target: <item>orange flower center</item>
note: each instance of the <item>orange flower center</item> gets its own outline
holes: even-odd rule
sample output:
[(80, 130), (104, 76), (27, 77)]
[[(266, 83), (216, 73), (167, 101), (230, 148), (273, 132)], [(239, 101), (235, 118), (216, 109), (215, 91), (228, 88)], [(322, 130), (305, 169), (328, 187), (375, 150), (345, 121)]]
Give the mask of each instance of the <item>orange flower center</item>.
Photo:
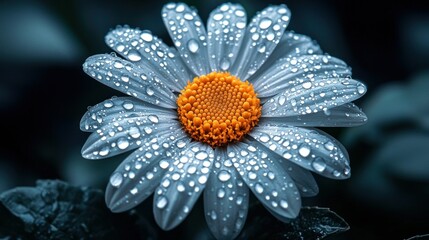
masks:
[(185, 131), (194, 139), (208, 144), (213, 147), (223, 146), (228, 143), (241, 140), (258, 122), (261, 115), (261, 110), (260, 101), (257, 97), (252, 85), (248, 82), (243, 82), (238, 78), (227, 72), (211, 72), (211, 73), (194, 78), (181, 92), (177, 100), (179, 119), (183, 126)]

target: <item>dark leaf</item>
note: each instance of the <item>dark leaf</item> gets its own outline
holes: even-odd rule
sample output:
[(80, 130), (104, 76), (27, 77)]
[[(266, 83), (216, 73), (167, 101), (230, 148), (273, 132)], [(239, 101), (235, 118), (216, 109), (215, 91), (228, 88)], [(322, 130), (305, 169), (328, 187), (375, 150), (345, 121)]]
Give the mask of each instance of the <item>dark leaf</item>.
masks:
[(84, 187), (77, 187), (71, 186), (64, 182), (57, 180), (38, 180), (35, 187), (19, 187), (5, 192), (0, 195), (0, 238), (49, 239), (118, 239), (122, 236), (151, 238), (143, 229), (135, 229), (137, 218), (131, 214), (113, 214), (106, 207), (104, 201), (104, 195), (101, 190)]
[[(260, 211), (255, 211), (256, 215), (254, 214), (250, 215), (245, 228), (238, 239), (289, 239), (293, 240), (300, 239), (310, 240), (317, 239), (321, 239), (332, 234), (346, 231), (349, 229), (349, 225), (339, 216), (334, 212), (327, 208), (311, 207), (303, 207), (298, 217), (288, 223), (282, 222), (267, 214), (256, 214)], [(255, 209), (252, 209), (248, 212), (251, 214)]]

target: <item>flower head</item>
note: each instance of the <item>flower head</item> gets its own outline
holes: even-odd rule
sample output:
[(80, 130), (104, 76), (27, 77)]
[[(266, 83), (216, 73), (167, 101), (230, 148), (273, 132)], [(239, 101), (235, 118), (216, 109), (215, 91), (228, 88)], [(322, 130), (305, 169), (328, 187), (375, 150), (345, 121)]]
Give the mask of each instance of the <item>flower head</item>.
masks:
[(233, 238), (240, 232), (246, 220), (250, 190), (274, 216), (283, 221), (297, 217), (301, 207), (301, 198), (318, 194), (318, 187), (310, 171), (334, 179), (343, 179), (351, 176), (347, 152), (341, 144), (325, 133), (309, 127), (356, 126), (366, 122), (366, 115), (352, 103), (367, 91), (363, 84), (351, 78), (351, 70), (343, 61), (322, 53), (318, 45), (307, 36), (285, 31), (290, 19), (290, 11), (285, 5), (271, 6), (261, 11), (247, 25), (245, 10), (238, 4), (223, 4), (211, 13), (207, 25), (207, 31), (195, 10), (182, 3), (169, 3), (162, 9), (162, 17), (176, 48), (169, 47), (150, 32), (125, 26), (114, 29), (106, 37), (107, 44), (124, 58), (111, 54), (96, 55), (87, 59), (83, 66), (85, 72), (102, 83), (131, 96), (109, 99), (90, 108), (81, 120), (81, 129), (92, 133), (82, 149), (83, 156), (90, 159), (101, 159), (134, 150), (112, 174), (106, 192), (106, 203), (113, 212), (130, 210), (154, 193), (154, 212), (157, 223), (166, 231), (182, 223), (203, 191), (206, 220), (213, 234), (218, 238)]

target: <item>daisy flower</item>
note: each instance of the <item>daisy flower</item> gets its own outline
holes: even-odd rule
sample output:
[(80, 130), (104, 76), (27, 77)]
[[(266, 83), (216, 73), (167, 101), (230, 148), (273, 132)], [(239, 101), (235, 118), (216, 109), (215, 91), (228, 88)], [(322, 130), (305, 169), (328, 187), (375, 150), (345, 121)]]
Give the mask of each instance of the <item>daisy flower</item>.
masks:
[(83, 65), (84, 71), (96, 80), (130, 96), (111, 98), (90, 108), (81, 121), (81, 130), (92, 132), (82, 150), (82, 155), (89, 159), (102, 159), (134, 150), (113, 172), (106, 190), (106, 204), (114, 213), (131, 209), (153, 194), (153, 210), (156, 221), (161, 228), (167, 230), (174, 228), (186, 218), (200, 195), (204, 195), (205, 218), (212, 233), (219, 239), (236, 237), (242, 229), (247, 215), (250, 190), (276, 218), (285, 222), (298, 216), (301, 206), (301, 197), (316, 196), (318, 188), (311, 172), (333, 179), (344, 179), (351, 176), (348, 155), (344, 147), (332, 137), (312, 127), (345, 127), (361, 125), (367, 121), (365, 114), (352, 103), (366, 92), (366, 87), (358, 81), (351, 79), (351, 69), (341, 60), (322, 53), (320, 47), (307, 36), (285, 31), (290, 19), (290, 10), (284, 5), (270, 6), (259, 12), (248, 24), (245, 10), (238, 4), (225, 3), (211, 13), (206, 28), (195, 10), (182, 3), (169, 3), (162, 9), (162, 17), (175, 46), (169, 47), (149, 31), (122, 26), (110, 31), (105, 38), (107, 45), (118, 53), (90, 56)]

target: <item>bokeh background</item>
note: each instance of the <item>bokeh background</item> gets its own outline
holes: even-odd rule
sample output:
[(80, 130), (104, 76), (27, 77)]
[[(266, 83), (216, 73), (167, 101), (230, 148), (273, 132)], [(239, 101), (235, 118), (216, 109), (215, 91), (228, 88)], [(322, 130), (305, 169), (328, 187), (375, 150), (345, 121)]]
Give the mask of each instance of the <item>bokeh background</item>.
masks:
[[(328, 207), (345, 219), (351, 227), (349, 231), (333, 236), (328, 239), (404, 239), (416, 235), (429, 233), (429, 3), (402, 0), (387, 3), (383, 1), (335, 0), (323, 1), (309, 0), (269, 1), (248, 0), (239, 2), (247, 9), (248, 18), (269, 4), (286, 3), (292, 12), (292, 19), (288, 29), (311, 37), (317, 41), (325, 52), (344, 60), (353, 68), (353, 77), (367, 84), (369, 93), (357, 102), (367, 114), (370, 120), (366, 126), (350, 129), (324, 129), (342, 142), (350, 152), (352, 177), (341, 182), (317, 177), (320, 188), (319, 196), (303, 200), (305, 205)], [(112, 52), (104, 43), (105, 34), (117, 25), (127, 24), (131, 26), (149, 30), (171, 44), (159, 13), (165, 1), (133, 1), (129, 0), (88, 2), (84, 1), (2, 1), (0, 3), (0, 106), (1, 118), (0, 171), (0, 192), (18, 186), (33, 186), (36, 179), (61, 179), (75, 185), (85, 185), (104, 189), (110, 174), (125, 156), (98, 161), (85, 160), (80, 155), (80, 149), (89, 134), (79, 131), (79, 120), (88, 107), (120, 93), (102, 85), (83, 73), (81, 65), (89, 55)], [(210, 238), (204, 225), (202, 206), (200, 201), (187, 220), (175, 230), (160, 236), (180, 236), (190, 238)], [(183, 1), (196, 7), (203, 20), (207, 19), (210, 11), (224, 1), (211, 0), (207, 1)], [(142, 209), (149, 222), (154, 222), (150, 209), (152, 201), (144, 201)]]

